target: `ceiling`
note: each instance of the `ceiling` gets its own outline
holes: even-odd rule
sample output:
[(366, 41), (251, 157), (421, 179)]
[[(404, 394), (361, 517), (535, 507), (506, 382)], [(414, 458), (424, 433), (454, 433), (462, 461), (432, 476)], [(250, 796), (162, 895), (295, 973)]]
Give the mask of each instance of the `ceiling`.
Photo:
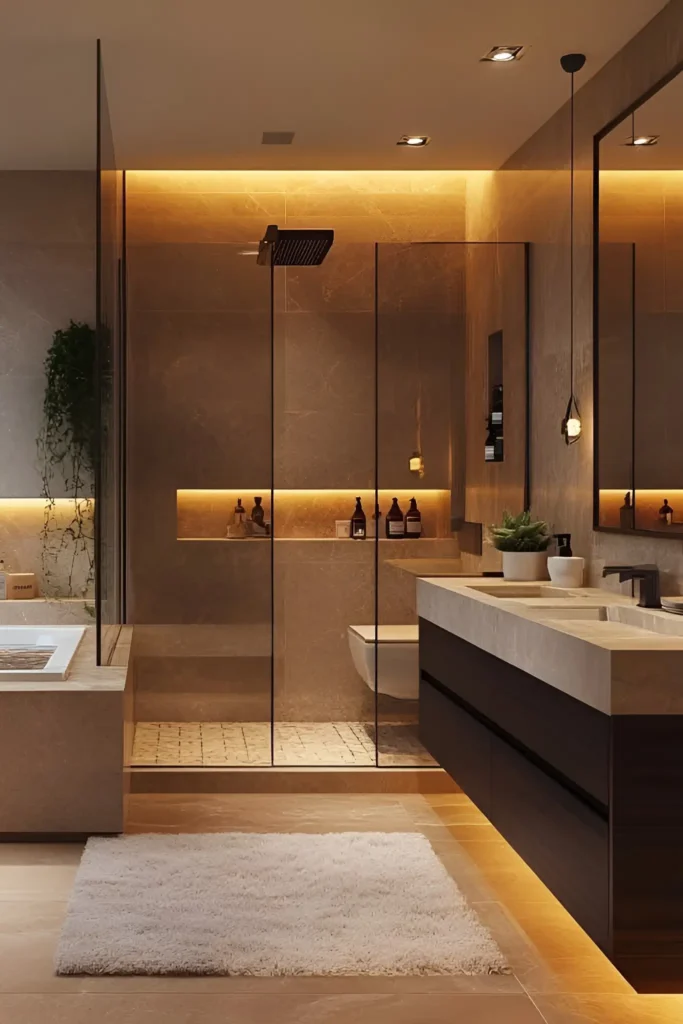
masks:
[[(558, 67), (561, 53), (579, 49), (588, 55), (587, 67), (577, 77), (577, 87), (591, 76), (666, 4), (664, 0), (342, 0), (157, 0), (27, 0), (4, 7), (0, 59), (0, 168), (90, 167), (94, 159), (94, 40), (100, 36), (118, 165), (131, 168), (496, 169), (567, 100), (568, 80)], [(528, 46), (522, 61), (504, 65), (478, 62), (491, 45)], [(291, 147), (260, 145), (262, 131), (295, 130)], [(430, 134), (433, 143), (419, 150), (394, 145), (402, 133)]]

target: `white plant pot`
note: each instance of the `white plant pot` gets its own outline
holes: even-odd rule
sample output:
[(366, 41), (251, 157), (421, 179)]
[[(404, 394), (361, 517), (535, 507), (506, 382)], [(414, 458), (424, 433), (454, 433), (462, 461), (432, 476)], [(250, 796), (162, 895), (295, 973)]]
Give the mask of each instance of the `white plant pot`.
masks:
[(585, 563), (584, 558), (575, 556), (569, 557), (553, 556), (548, 559), (548, 570), (550, 579), (555, 586), (569, 588), (578, 588), (583, 586)]
[(547, 565), (548, 559), (547, 551), (534, 552), (514, 552), (502, 551), (503, 573), (505, 579), (519, 581), (543, 581), (548, 579)]

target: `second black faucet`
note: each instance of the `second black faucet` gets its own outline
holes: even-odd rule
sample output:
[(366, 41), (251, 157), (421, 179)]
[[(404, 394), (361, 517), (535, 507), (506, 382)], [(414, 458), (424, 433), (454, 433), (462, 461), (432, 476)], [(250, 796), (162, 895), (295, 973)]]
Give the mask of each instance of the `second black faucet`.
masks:
[(659, 571), (657, 565), (646, 564), (633, 566), (604, 566), (601, 576), (606, 577), (613, 574), (618, 574), (620, 582), (637, 579), (639, 583), (639, 595), (638, 606), (648, 608), (661, 608)]

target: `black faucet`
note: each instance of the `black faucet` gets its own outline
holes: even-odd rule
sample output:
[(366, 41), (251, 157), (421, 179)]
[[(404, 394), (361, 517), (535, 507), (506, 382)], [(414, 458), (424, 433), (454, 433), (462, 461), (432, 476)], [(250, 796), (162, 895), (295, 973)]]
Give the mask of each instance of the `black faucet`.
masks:
[(613, 574), (618, 574), (620, 582), (637, 579), (639, 580), (639, 595), (638, 606), (648, 608), (661, 608), (659, 571), (656, 565), (647, 564), (634, 566), (604, 566), (601, 576), (606, 577)]

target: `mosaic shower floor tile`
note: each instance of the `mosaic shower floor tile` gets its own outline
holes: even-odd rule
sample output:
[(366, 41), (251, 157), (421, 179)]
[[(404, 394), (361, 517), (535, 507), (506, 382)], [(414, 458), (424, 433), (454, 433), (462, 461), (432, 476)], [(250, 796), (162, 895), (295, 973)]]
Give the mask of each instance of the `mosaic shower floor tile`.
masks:
[[(132, 766), (242, 767), (275, 766), (375, 766), (374, 727), (359, 722), (301, 723), (277, 723), (273, 731), (271, 752), (271, 728), (269, 722), (140, 722), (136, 727), (132, 760)], [(434, 766), (435, 762), (420, 744), (414, 726), (385, 724), (379, 727), (380, 747), (380, 766)]]

